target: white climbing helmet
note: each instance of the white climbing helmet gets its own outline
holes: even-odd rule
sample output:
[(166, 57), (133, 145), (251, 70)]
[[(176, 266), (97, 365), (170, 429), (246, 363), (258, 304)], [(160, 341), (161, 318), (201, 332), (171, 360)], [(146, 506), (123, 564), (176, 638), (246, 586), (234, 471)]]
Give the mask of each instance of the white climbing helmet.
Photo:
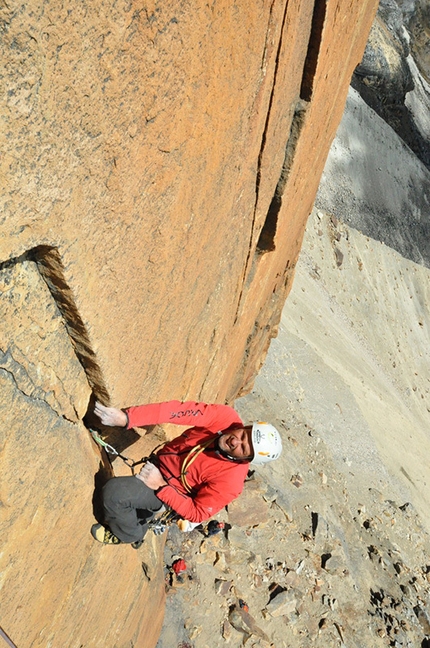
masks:
[(254, 452), (254, 456), (251, 462), (252, 464), (257, 465), (262, 464), (277, 459), (280, 455), (282, 451), (282, 442), (281, 437), (278, 431), (273, 425), (263, 422), (254, 422), (252, 426), (252, 443)]

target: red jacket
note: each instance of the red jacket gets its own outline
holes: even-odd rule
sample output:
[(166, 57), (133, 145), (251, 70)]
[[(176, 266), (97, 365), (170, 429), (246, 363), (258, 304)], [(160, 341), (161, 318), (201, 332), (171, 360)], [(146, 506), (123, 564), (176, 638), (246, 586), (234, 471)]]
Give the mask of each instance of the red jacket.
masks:
[[(169, 483), (157, 491), (157, 497), (176, 512), (184, 519), (194, 522), (201, 522), (211, 517), (240, 494), (249, 468), (249, 463), (237, 463), (222, 456), (215, 448), (215, 443), (220, 433), (234, 424), (244, 425), (235, 410), (229, 406), (191, 402), (170, 401), (168, 402), (132, 407), (126, 410), (128, 417), (128, 428), (163, 423), (174, 423), (180, 425), (191, 425), (192, 427), (176, 438), (166, 444), (157, 452), (158, 466), (164, 478)], [(212, 438), (213, 442), (191, 462), (185, 476), (192, 491), (189, 495), (180, 478), (182, 464), (193, 447)]]

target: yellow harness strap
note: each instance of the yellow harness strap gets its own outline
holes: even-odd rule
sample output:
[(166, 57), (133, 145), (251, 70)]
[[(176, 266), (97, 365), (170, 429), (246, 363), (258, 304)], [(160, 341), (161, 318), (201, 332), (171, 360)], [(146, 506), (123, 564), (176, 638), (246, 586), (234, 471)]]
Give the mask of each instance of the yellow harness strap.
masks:
[(193, 447), (185, 458), (182, 464), (180, 478), (181, 476), (181, 481), (185, 489), (188, 493), (192, 493), (192, 489), (189, 485), (186, 476), (186, 474), (189, 468), (194, 461), (199, 455), (202, 452), (212, 443), (215, 441), (214, 436), (206, 442), (205, 443), (199, 444)]

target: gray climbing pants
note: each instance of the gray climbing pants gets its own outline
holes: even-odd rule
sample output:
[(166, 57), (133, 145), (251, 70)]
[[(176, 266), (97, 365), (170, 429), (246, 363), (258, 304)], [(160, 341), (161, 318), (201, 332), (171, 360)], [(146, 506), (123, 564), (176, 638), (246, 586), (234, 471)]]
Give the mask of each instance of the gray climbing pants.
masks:
[(140, 541), (144, 536), (148, 528), (148, 523), (154, 513), (160, 509), (163, 503), (158, 499), (153, 490), (149, 489), (142, 481), (134, 476), (128, 477), (116, 477), (109, 480), (102, 489), (102, 500), (104, 512), (104, 523), (122, 542), (129, 543)]

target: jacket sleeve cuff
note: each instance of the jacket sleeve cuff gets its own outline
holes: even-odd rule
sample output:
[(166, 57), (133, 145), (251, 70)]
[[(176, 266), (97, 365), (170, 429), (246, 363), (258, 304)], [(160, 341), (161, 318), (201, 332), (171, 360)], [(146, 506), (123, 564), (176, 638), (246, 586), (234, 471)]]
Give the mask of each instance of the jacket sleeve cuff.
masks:
[(126, 423), (123, 427), (126, 429), (129, 429), (129, 418), (127, 410), (124, 409), (122, 410), (126, 416)]

